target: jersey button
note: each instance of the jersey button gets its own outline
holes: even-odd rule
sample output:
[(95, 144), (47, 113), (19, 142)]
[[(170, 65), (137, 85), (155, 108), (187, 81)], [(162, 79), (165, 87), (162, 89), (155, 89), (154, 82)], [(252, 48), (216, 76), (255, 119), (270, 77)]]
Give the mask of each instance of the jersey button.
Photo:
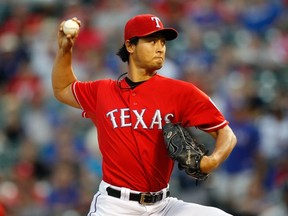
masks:
[(132, 96), (136, 96), (136, 93), (132, 93)]
[(134, 102), (133, 105), (135, 105), (135, 106), (139, 104), (136, 102)]

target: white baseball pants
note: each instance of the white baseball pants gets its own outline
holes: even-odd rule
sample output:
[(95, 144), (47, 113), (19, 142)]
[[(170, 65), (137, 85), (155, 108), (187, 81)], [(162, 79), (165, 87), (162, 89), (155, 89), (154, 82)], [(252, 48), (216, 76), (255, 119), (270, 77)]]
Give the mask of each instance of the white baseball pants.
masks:
[[(116, 187), (106, 183), (107, 182), (102, 181), (99, 187), (99, 191), (95, 194), (93, 199), (91, 203), (90, 211), (87, 216), (205, 216), (209, 215), (218, 216), (231, 216), (231, 215), (217, 208), (205, 206), (193, 203), (188, 203), (173, 197), (168, 197), (154, 204), (150, 205), (142, 205), (135, 201), (128, 201), (130, 192), (137, 193), (137, 191), (133, 191), (129, 189), (125, 188)], [(108, 195), (106, 189), (109, 185), (121, 191), (121, 198), (116, 198)]]

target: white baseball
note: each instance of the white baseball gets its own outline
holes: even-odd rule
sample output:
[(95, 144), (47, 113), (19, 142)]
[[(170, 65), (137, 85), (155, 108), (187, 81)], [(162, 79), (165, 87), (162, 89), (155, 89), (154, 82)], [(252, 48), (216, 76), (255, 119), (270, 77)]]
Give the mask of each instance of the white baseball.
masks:
[(75, 21), (74, 21), (71, 19), (70, 19), (66, 21), (65, 22), (63, 26), (63, 32), (67, 35), (75, 36), (78, 33), (79, 29), (79, 24)]

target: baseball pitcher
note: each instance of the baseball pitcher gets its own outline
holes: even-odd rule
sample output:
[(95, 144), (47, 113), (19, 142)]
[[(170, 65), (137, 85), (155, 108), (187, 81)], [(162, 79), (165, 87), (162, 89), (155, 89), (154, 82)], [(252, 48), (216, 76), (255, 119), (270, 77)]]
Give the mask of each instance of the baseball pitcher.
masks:
[[(63, 103), (82, 110), (85, 118), (91, 119), (97, 129), (99, 146), (103, 159), (103, 179), (92, 201), (88, 216), (125, 216), (129, 215), (170, 216), (226, 216), (230, 215), (220, 209), (186, 202), (170, 196), (169, 183), (174, 164), (193, 178), (204, 181), (230, 154), (236, 143), (236, 138), (227, 121), (208, 96), (195, 86), (190, 83), (161, 76), (156, 72), (164, 65), (166, 49), (166, 43), (177, 38), (178, 34), (174, 28), (165, 28), (159, 17), (151, 14), (141, 14), (129, 19), (125, 26), (123, 46), (116, 52), (123, 62), (127, 62), (128, 72), (123, 74), (116, 80), (107, 79), (103, 80), (92, 80), (88, 82), (83, 82), (77, 79), (73, 71), (72, 62), (72, 53), (74, 44), (77, 43), (77, 33), (72, 35), (63, 33), (63, 22), (59, 25), (58, 38), (58, 49), (52, 73), (52, 83), (55, 97)], [(193, 126), (210, 134), (215, 138), (215, 147), (212, 152), (208, 153), (204, 145), (197, 143), (185, 128)], [(80, 25), (80, 21), (75, 17), (73, 20)]]

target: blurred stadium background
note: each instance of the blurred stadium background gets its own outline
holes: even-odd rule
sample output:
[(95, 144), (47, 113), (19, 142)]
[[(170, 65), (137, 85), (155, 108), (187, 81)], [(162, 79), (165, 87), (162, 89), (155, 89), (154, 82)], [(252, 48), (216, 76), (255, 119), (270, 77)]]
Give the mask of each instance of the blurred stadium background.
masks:
[[(206, 205), (214, 205), (239, 216), (288, 216), (288, 71), (288, 0), (145, 0), (141, 1), (129, 0), (0, 0), (0, 6), (0, 216), (81, 216), (87, 214), (92, 196), (96, 192), (101, 175), (101, 157), (97, 149), (96, 133), (90, 121), (82, 118), (80, 110), (72, 109), (57, 102), (53, 97), (50, 79), (51, 70), (57, 46), (56, 36), (59, 23), (63, 20), (77, 16), (82, 22), (81, 30), (74, 52), (73, 67), (79, 79), (84, 80), (107, 78), (115, 79), (126, 70), (125, 66), (115, 54), (122, 45), (124, 24), (132, 16), (139, 13), (153, 13), (160, 17), (166, 26), (171, 26), (177, 29), (180, 34), (178, 39), (168, 44), (166, 65), (159, 73), (194, 83), (210, 96), (228, 119), (238, 138), (238, 145), (225, 163), (204, 182), (200, 182), (197, 186), (193, 180), (175, 170), (171, 182), (172, 193), (182, 199)], [(211, 138), (196, 130), (197, 136), (207, 144), (211, 145)]]

